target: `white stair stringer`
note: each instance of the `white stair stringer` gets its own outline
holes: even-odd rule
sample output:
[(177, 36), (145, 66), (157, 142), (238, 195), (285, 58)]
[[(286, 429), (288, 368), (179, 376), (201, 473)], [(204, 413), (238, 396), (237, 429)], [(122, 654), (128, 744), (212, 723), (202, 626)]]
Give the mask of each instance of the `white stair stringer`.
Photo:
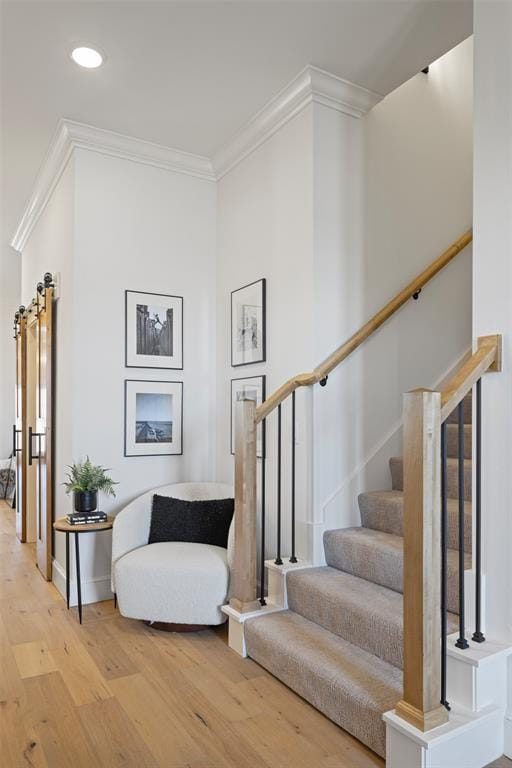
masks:
[(481, 644), (471, 642), (468, 650), (460, 650), (455, 647), (456, 634), (448, 637), (447, 676), (447, 698), (451, 707), (449, 722), (426, 733), (419, 730), (396, 715), (394, 710), (385, 713), (383, 717), (386, 724), (386, 768), (483, 768), (507, 751), (507, 711), (510, 707), (508, 696), (508, 665), (512, 652), (512, 646), (497, 641), (487, 640)]

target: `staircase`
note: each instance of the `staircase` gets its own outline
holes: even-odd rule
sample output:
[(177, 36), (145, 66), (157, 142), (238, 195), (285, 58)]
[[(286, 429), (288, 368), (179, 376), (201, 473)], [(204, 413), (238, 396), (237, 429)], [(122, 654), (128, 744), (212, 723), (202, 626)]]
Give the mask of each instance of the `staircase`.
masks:
[[(297, 420), (296, 391), (327, 386), (329, 375), (411, 299), (472, 241), (468, 231), (312, 371), (290, 377), (258, 406), (247, 396), (237, 401), (235, 425), (235, 515), (230, 602), (222, 608), (229, 618), (229, 646), (240, 654), (252, 657), (301, 696), (380, 755), (385, 756), (389, 768), (482, 768), (501, 754), (512, 730), (506, 717), (507, 671), (512, 645), (485, 636), (485, 574), (482, 568), (482, 540), (492, 512), (482, 507), (483, 466), (482, 415), (483, 380), (501, 371), (502, 335), (479, 336), (472, 349), (438, 392), (421, 386), (403, 394), (403, 458), (390, 459), (392, 490), (361, 494), (359, 501), (362, 526), (325, 532), (323, 543), (326, 565), (319, 568), (299, 561), (296, 549), (296, 467), (314, 466), (314, 441), (296, 441), (297, 427), (305, 434), (312, 409)], [(267, 419), (277, 425), (275, 451), (257, 460), (258, 434), (265, 447)], [(320, 522), (309, 509), (307, 536), (299, 545), (306, 558), (317, 552), (313, 526)], [(274, 557), (269, 561), (268, 525), (275, 526)], [(474, 515), (471, 508), (472, 474), (475, 478)], [(475, 420), (472, 424), (471, 392), (475, 391)], [(275, 496), (267, 493), (267, 481), (275, 481)], [(290, 427), (282, 431), (283, 407)], [(471, 454), (473, 429), (475, 433), (475, 455)], [(283, 531), (290, 531), (289, 541), (283, 540)]]
[[(381, 756), (385, 757), (386, 737), (383, 713), (394, 708), (402, 693), (403, 641), (403, 458), (391, 458), (390, 463), (392, 490), (362, 493), (359, 498), (362, 527), (326, 531), (323, 538), (326, 566), (293, 570), (287, 574), (288, 610), (250, 619), (245, 622), (245, 639), (248, 655), (331, 719)], [(447, 428), (448, 476), (448, 578), (447, 582), (448, 632), (456, 630), (458, 607), (458, 501), (457, 445), (458, 429), (455, 415), (449, 417)], [(472, 403), (470, 394), (464, 400), (464, 432), (465, 458), (464, 477), (466, 568), (471, 566), (471, 491)]]

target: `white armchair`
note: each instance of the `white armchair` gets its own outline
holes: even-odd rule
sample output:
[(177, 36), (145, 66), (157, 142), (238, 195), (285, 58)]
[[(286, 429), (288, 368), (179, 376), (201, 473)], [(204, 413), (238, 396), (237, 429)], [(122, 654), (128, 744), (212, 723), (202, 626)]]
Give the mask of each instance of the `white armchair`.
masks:
[(112, 590), (116, 594), (120, 612), (123, 616), (154, 622), (178, 625), (219, 625), (226, 619), (220, 608), (227, 600), (229, 588), (229, 574), (233, 542), (233, 521), (229, 532), (228, 549), (206, 544), (178, 542), (163, 542), (148, 544), (151, 516), (152, 498), (155, 493), (185, 500), (231, 499), (234, 491), (230, 485), (203, 482), (174, 484), (153, 489), (134, 500), (118, 513), (114, 521), (112, 543)]

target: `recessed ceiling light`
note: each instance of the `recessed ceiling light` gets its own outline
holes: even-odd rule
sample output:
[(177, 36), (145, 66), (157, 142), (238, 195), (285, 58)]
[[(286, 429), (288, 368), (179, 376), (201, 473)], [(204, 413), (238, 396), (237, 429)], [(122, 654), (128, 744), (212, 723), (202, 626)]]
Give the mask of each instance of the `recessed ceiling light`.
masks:
[(77, 64), (82, 67), (91, 69), (99, 67), (103, 62), (104, 57), (99, 51), (93, 48), (85, 46), (80, 46), (72, 49), (71, 56), (72, 60)]

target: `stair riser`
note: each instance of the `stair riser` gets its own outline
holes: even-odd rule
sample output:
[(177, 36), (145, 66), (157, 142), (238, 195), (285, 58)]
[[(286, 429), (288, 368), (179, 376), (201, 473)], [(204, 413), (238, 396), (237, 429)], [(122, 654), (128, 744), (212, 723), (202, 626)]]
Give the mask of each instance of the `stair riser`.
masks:
[[(371, 712), (367, 710), (355, 710), (353, 702), (347, 697), (342, 694), (335, 698), (332, 706), (327, 706), (327, 701), (332, 698), (332, 687), (328, 680), (319, 680), (315, 672), (306, 668), (297, 660), (290, 661), (284, 667), (281, 663), (273, 666), (266, 662), (267, 653), (252, 643), (248, 655), (273, 675), (307, 701), (320, 712), (382, 757), (386, 755), (386, 738), (385, 727), (381, 724), (382, 716), (381, 712)], [(374, 728), (381, 732), (379, 739), (369, 741), (366, 731), (358, 727), (358, 722), (364, 722), (370, 719), (374, 720)]]
[[(389, 667), (384, 671), (382, 662), (361, 661), (352, 658), (350, 646), (342, 647), (336, 652), (331, 643), (328, 647), (321, 646), (319, 650), (314, 637), (303, 637), (301, 626), (293, 627), (293, 633), (280, 626), (270, 631), (265, 631), (265, 623), (272, 622), (270, 618), (252, 619), (246, 623), (246, 641), (249, 656), (330, 719), (381, 756), (385, 756), (385, 728), (382, 718), (383, 711), (393, 707), (401, 695), (401, 677), (399, 672)], [(343, 675), (344, 661), (348, 657), (348, 678)], [(336, 661), (336, 653), (342, 654), (340, 662)], [(301, 639), (295, 643), (297, 633)]]
[[(449, 459), (447, 468), (448, 484), (448, 498), (458, 498), (458, 462), (454, 459)], [(390, 461), (390, 467), (392, 478), (392, 489), (399, 490), (403, 491), (403, 462), (402, 458), (392, 458)], [(472, 478), (471, 462), (466, 460), (464, 470), (464, 498), (467, 502), (471, 500)]]
[[(382, 757), (385, 757), (385, 726), (381, 724), (382, 713), (355, 709), (353, 701), (347, 696), (339, 695), (335, 705), (329, 707), (327, 703), (332, 696), (332, 682), (319, 679), (315, 673), (294, 659), (274, 665), (268, 663), (269, 654), (267, 649), (261, 648), (257, 642), (249, 640), (249, 656), (332, 721), (356, 738)], [(380, 738), (370, 741), (366, 730), (358, 727), (358, 723), (364, 723), (370, 719), (374, 721), (374, 730), (380, 732)]]
[(400, 669), (403, 667), (403, 627), (392, 614), (388, 619), (377, 621), (367, 605), (329, 602), (320, 590), (303, 590), (301, 580), (296, 581), (291, 574), (288, 578), (288, 605), (291, 610), (338, 636)]
[[(459, 433), (458, 424), (447, 424), (447, 455), (451, 458), (458, 458), (458, 431)], [(471, 425), (465, 425), (464, 430), (464, 458), (468, 459), (472, 459), (472, 429)]]
[[(359, 495), (359, 506), (361, 514), (361, 522), (364, 527), (403, 537), (403, 497), (388, 500), (385, 493), (380, 499), (374, 494), (363, 494)], [(449, 504), (448, 511), (448, 547), (452, 549), (458, 549), (458, 505)], [(465, 551), (470, 554), (472, 545), (472, 519), (471, 506), (467, 502), (465, 514)]]
[[(364, 542), (353, 540), (350, 536), (344, 537), (341, 532), (332, 532), (338, 534), (330, 537), (327, 531), (324, 540), (326, 560), (329, 566), (401, 593), (403, 592), (403, 551), (397, 550), (383, 552), (375, 549)], [(450, 550), (448, 561), (448, 597), (447, 601), (448, 611), (458, 614), (458, 565), (456, 552)], [(389, 658), (390, 663), (396, 663)], [(363, 614), (366, 607), (362, 607)]]

